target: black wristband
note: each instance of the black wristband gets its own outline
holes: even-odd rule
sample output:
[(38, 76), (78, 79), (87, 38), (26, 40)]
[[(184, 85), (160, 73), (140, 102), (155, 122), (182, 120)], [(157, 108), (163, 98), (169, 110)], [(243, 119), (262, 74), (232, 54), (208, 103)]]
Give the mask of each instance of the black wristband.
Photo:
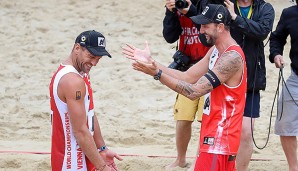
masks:
[(213, 87), (213, 89), (214, 89), (220, 85), (221, 85), (221, 82), (220, 81), (213, 71), (209, 69), (208, 71), (204, 76), (209, 80)]

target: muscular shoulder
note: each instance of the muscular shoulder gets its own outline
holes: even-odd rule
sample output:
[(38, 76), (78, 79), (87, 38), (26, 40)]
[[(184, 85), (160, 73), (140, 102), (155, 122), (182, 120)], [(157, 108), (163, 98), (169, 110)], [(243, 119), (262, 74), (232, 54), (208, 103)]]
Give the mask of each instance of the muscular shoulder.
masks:
[(239, 53), (235, 51), (230, 51), (223, 53), (216, 63), (215, 67), (214, 67), (216, 74), (217, 72), (220, 78), (221, 76), (221, 80), (224, 82), (235, 76), (235, 74), (241, 74), (242, 72), (243, 67), (244, 63), (243, 59)]
[(75, 73), (68, 73), (62, 77), (58, 85), (58, 94), (61, 99), (65, 100), (70, 98), (72, 99), (76, 98), (78, 91), (81, 96), (83, 96), (85, 93), (85, 83), (82, 77), (79, 75)]
[(223, 53), (221, 57), (219, 59), (217, 63), (217, 67), (223, 71), (221, 72), (235, 71), (239, 69), (242, 65), (243, 64), (243, 60), (241, 56), (238, 52), (234, 51), (228, 51), (224, 53)]

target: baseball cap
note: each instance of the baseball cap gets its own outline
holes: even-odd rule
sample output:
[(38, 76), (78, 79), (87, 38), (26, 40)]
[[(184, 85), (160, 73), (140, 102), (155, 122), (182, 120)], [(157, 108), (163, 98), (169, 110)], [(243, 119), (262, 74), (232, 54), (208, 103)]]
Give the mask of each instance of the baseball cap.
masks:
[(200, 15), (195, 15), (197, 16), (190, 17), (192, 21), (196, 24), (201, 24), (218, 23), (222, 23), (226, 25), (230, 25), (231, 20), (231, 16), (229, 12), (223, 5), (217, 4), (208, 4)]
[(105, 48), (106, 46), (106, 41), (104, 36), (100, 33), (94, 30), (88, 30), (90, 31), (85, 31), (83, 32), (76, 38), (75, 43), (79, 43), (79, 44), (87, 49), (92, 55), (97, 56), (107, 56), (111, 57), (111, 56), (107, 51)]

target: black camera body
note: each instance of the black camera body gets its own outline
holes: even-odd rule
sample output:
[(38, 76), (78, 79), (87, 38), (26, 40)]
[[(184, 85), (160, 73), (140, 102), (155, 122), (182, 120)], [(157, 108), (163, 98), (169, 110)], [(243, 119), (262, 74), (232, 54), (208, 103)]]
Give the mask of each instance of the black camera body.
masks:
[(175, 0), (175, 6), (178, 10), (179, 9), (187, 8), (189, 4), (188, 3), (186, 0)]
[(170, 68), (182, 71), (186, 71), (189, 67), (190, 61), (191, 63), (191, 58), (184, 54), (180, 51), (178, 49), (178, 52), (177, 50), (173, 56), (174, 61), (167, 67)]

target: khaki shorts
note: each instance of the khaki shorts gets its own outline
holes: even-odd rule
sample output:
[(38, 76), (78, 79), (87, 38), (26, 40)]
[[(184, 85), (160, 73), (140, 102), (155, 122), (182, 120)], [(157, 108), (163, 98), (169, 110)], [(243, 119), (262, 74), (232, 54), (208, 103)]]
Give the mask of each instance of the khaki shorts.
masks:
[(204, 98), (203, 97), (199, 99), (193, 101), (184, 96), (180, 94), (178, 94), (176, 98), (176, 101), (174, 107), (174, 119), (177, 120), (181, 120), (194, 121), (197, 114), (197, 120), (200, 121), (202, 120), (202, 114), (203, 110)]

